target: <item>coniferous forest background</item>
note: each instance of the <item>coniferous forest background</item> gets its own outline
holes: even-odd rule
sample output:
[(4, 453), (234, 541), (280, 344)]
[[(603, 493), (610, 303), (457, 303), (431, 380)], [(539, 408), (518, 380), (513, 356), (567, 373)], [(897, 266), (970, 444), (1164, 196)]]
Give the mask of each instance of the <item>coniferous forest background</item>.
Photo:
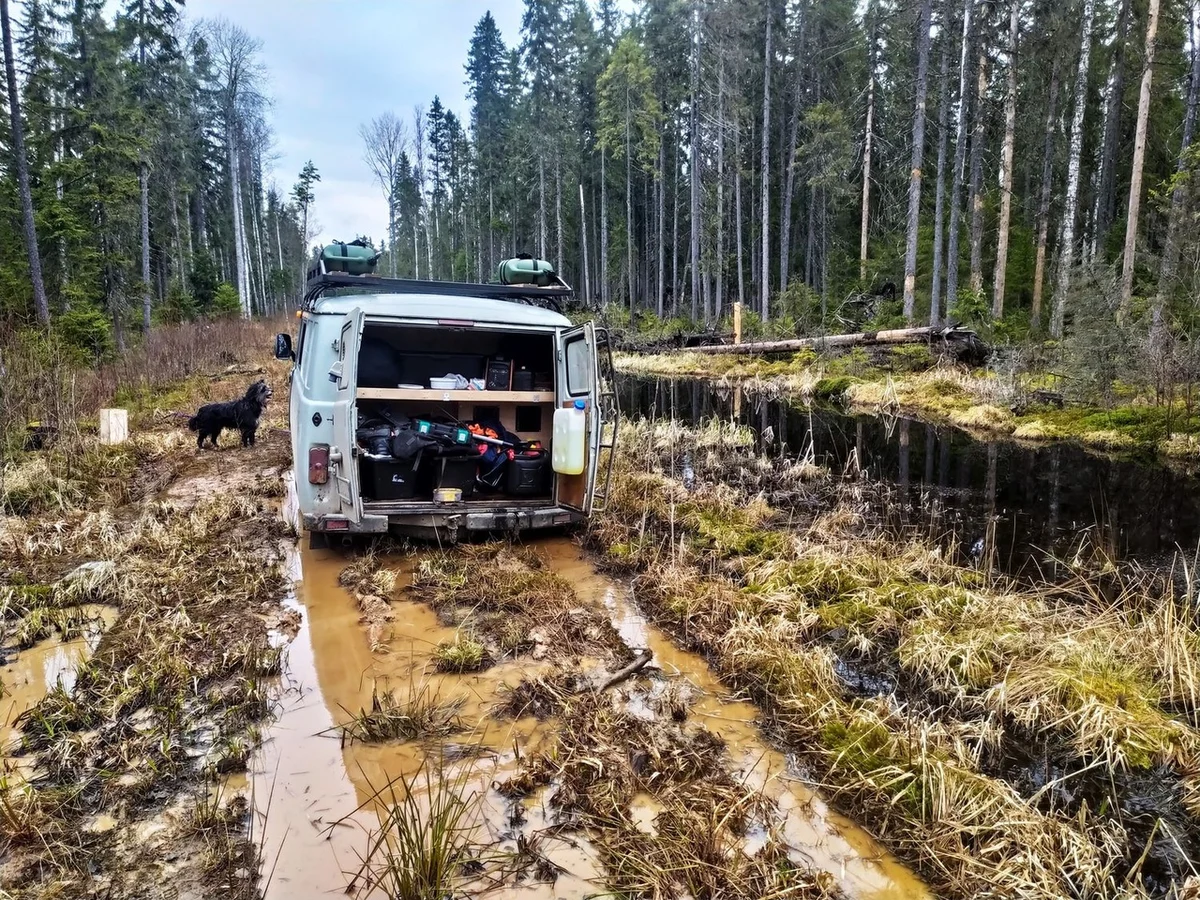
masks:
[[(1005, 340), (1120, 322), (1190, 333), (1200, 286), (1200, 193), (1192, 185), (1200, 154), (1193, 142), (1200, 75), (1197, 3), (1168, 0), (643, 0), (628, 15), (612, 0), (525, 0), (519, 43), (507, 44), (489, 13), (462, 39), (469, 118), (464, 122), (437, 96), (415, 109), (384, 111), (362, 126), (362, 149), (390, 209), (381, 273), (423, 278), (487, 281), (500, 259), (525, 251), (550, 260), (592, 307), (713, 324), (739, 300), (781, 332), (835, 331), (865, 323), (968, 321)], [(262, 45), (231, 22), (188, 22), (176, 0), (129, 0), (109, 19), (98, 0), (29, 0), (7, 15), (7, 100), (0, 185), (0, 315), (8, 322), (48, 321), (96, 349), (119, 345), (133, 332), (200, 315), (270, 313), (295, 302), (303, 272), (310, 205), (320, 196), (320, 170), (337, 162), (315, 159), (285, 196), (270, 186), (271, 135)], [(27, 199), (39, 253), (27, 254)]]

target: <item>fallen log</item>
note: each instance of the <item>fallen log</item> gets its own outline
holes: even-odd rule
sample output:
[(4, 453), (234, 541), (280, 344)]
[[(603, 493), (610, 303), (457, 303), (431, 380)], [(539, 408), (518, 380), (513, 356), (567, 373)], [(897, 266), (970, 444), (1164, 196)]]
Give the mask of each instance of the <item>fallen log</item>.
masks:
[(749, 354), (778, 353), (862, 346), (914, 343), (926, 343), (938, 341), (980, 344), (979, 339), (975, 332), (954, 325), (943, 327), (921, 327), (781, 340), (690, 347), (687, 352), (710, 354)]
[(601, 693), (623, 682), (646, 667), (653, 657), (653, 650), (645, 649), (633, 662), (610, 677), (598, 688), (597, 692)]

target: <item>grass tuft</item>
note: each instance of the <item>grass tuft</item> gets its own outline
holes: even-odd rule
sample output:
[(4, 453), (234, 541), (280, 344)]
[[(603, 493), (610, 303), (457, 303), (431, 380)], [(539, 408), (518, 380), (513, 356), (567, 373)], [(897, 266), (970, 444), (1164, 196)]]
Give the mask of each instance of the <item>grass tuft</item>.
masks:
[(395, 740), (404, 741), (446, 736), (461, 731), (462, 723), (459, 714), (463, 704), (461, 699), (444, 701), (427, 680), (412, 684), (406, 697), (398, 698), (394, 692), (373, 690), (370, 710), (364, 709), (340, 727), (344, 740), (378, 743)]

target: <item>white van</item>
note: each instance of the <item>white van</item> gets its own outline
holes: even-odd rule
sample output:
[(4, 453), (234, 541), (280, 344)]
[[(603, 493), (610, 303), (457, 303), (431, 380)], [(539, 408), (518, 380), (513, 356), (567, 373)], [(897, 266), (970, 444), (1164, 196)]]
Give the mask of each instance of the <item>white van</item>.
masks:
[[(309, 278), (294, 347), (288, 333), (276, 337), (276, 357), (292, 360), (290, 423), (298, 507), (302, 523), (317, 544), (332, 535), (379, 534), (389, 531), (453, 541), (473, 532), (512, 532), (580, 523), (603, 504), (611, 475), (618, 411), (607, 332), (591, 323), (574, 326), (557, 305), (572, 295), (566, 285), (548, 287), (431, 282), (325, 272), (322, 265)], [(580, 423), (585, 430), (582, 473), (565, 474), (551, 470), (556, 411), (561, 409), (560, 422), (574, 416), (570, 440), (577, 441)]]

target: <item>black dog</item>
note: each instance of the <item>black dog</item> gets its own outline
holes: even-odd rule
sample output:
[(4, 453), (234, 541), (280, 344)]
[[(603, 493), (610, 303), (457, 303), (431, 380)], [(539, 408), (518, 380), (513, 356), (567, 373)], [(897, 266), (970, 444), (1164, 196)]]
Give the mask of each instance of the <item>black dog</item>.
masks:
[(211, 439), (212, 446), (216, 448), (219, 435), (223, 429), (236, 429), (240, 431), (243, 447), (254, 445), (259, 419), (273, 392), (263, 379), (251, 384), (241, 399), (235, 401), (214, 403), (202, 406), (187, 424), (190, 430), (198, 432), (198, 449), (202, 449), (206, 437)]

